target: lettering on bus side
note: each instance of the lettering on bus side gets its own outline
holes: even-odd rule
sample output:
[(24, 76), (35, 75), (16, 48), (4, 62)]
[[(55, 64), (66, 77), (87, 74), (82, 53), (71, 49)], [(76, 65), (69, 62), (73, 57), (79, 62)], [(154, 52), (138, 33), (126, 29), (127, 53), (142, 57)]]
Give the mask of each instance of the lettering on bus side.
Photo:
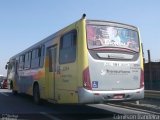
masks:
[(67, 74), (65, 75), (61, 75), (61, 77), (66, 78), (71, 78), (73, 76), (71, 74)]
[(138, 73), (141, 69), (140, 64), (132, 64), (131, 63), (130, 68), (133, 73)]
[(125, 70), (112, 70), (106, 69), (106, 72), (112, 74), (129, 74), (130, 72), (131, 71)]
[(61, 75), (62, 81), (65, 82), (69, 82), (73, 76), (70, 74), (64, 74), (66, 75)]
[[(126, 75), (130, 73), (132, 72), (129, 70), (125, 70), (119, 69), (123, 67), (124, 68), (129, 68), (130, 64), (126, 63), (114, 63), (116, 62), (109, 63), (105, 62), (104, 65), (104, 67), (105, 68), (101, 69), (101, 73), (99, 73), (103, 76), (106, 74), (117, 75), (121, 75), (119, 74)], [(113, 67), (117, 67), (114, 69), (110, 69)]]
[(132, 72), (128, 70), (115, 70), (107, 69), (103, 69), (102, 71), (101, 69), (101, 74), (102, 76), (106, 74), (119, 75), (117, 74), (121, 75), (119, 74), (123, 75), (126, 75)]
[(70, 70), (69, 66), (65, 66), (62, 68), (59, 66), (57, 66), (57, 74), (61, 74), (59, 73), (64, 72)]
[(68, 83), (69, 81), (69, 79), (63, 79), (61, 80), (65, 83)]
[(69, 70), (69, 66), (64, 66), (62, 69), (62, 71), (68, 71)]
[(109, 66), (114, 67), (112, 66), (117, 67), (127, 67), (131, 65), (127, 63), (116, 63), (112, 62), (114, 63), (109, 63), (105, 62), (104, 65), (104, 67)]

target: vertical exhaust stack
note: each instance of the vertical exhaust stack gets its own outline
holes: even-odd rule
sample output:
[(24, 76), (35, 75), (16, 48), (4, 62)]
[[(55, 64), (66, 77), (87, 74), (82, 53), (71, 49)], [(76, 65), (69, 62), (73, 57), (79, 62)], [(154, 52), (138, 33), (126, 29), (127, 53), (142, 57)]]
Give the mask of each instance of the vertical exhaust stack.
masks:
[(86, 18), (86, 14), (85, 13), (82, 15), (82, 19), (85, 19)]
[(147, 50), (148, 56), (148, 63), (149, 67), (148, 65), (149, 69), (149, 83), (150, 85), (149, 87), (152, 91), (152, 81), (153, 83), (152, 78), (152, 64), (151, 59), (150, 50)]
[(151, 61), (150, 50), (147, 50), (148, 56), (148, 61), (150, 64)]

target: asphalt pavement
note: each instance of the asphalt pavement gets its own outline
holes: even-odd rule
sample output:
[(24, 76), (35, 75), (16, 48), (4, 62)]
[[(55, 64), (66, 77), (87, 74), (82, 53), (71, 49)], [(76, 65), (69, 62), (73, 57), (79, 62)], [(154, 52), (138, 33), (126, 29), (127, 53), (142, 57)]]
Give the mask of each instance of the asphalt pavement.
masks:
[(45, 101), (43, 101), (41, 105), (38, 105), (34, 104), (34, 103), (31, 96), (26, 95), (22, 94), (14, 95), (12, 94), (11, 90), (4, 89), (0, 89), (0, 114), (1, 114), (0, 118), (1, 118), (4, 120), (10, 120), (8, 119), (17, 120), (21, 119), (24, 120), (76, 120), (100, 120), (113, 119), (113, 117), (114, 113), (103, 109), (95, 108), (94, 106), (82, 105), (61, 104), (52, 104)]

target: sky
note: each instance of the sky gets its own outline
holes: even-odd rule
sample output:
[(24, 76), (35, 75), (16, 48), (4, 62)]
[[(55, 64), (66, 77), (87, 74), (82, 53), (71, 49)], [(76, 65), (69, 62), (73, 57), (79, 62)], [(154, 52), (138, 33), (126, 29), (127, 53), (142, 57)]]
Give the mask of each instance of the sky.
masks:
[(76, 0), (17, 0), (0, 0), (0, 75), (6, 75), (5, 66), (9, 58), (27, 48), (37, 42), (43, 39), (70, 24), (80, 19), (83, 13), (87, 14), (87, 19), (94, 19), (119, 22), (133, 25), (138, 27), (140, 31), (141, 37), (141, 41), (143, 42), (144, 52), (145, 57), (147, 60), (147, 50), (149, 49), (151, 53), (151, 59), (154, 61), (160, 59), (160, 53), (159, 55), (160, 47), (160, 9), (159, 4), (160, 6), (160, 0)]

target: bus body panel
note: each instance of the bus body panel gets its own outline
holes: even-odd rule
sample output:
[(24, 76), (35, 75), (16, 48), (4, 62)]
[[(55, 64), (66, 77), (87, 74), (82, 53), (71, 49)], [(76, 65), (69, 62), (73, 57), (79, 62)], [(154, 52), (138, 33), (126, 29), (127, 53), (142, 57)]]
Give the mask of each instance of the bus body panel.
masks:
[[(58, 103), (77, 103), (78, 101), (78, 96), (76, 90), (77, 92), (77, 79), (78, 79), (76, 74), (78, 69), (77, 63), (78, 59), (77, 60), (78, 53), (77, 48), (78, 44), (75, 49), (76, 55), (76, 57), (74, 61), (67, 63), (60, 63), (61, 56), (60, 55), (60, 51), (61, 41), (62, 37), (69, 33), (73, 30), (77, 31), (77, 37), (76, 42), (78, 42), (79, 37), (78, 39), (79, 34), (76, 27), (76, 23), (75, 23), (62, 30), (60, 33), (61, 37), (60, 35), (57, 39), (56, 45), (57, 47), (55, 68), (54, 68), (53, 72), (49, 73), (53, 75), (54, 73), (54, 88), (55, 86), (54, 99), (53, 97), (51, 98), (49, 96), (49, 99), (52, 99), (56, 101)], [(51, 95), (52, 93), (48, 90)], [(55, 45), (54, 43), (53, 47)], [(66, 56), (68, 55), (66, 54), (65, 54)]]
[(126, 61), (115, 61), (99, 60), (95, 60), (89, 53), (89, 64), (90, 78), (92, 86), (92, 90), (94, 91), (99, 90), (105, 91), (124, 90), (130, 90), (139, 89), (140, 87), (140, 74), (141, 70), (140, 65), (140, 60), (130, 62)]
[(77, 27), (79, 32), (78, 32), (79, 34), (77, 44), (78, 42), (77, 50), (78, 48), (77, 56), (78, 62), (77, 66), (78, 66), (77, 74), (78, 72), (77, 77), (78, 79), (77, 80), (78, 84), (77, 89), (83, 87), (83, 71), (87, 68), (89, 63), (88, 62), (88, 52), (86, 38), (86, 21), (85, 19), (81, 19), (78, 23), (77, 21)]
[[(89, 49), (89, 46), (86, 46), (87, 50), (86, 60), (89, 62), (85, 65), (89, 64), (83, 69), (89, 68), (89, 81), (91, 85), (91, 88), (80, 87), (78, 90), (79, 96), (79, 102), (82, 103), (93, 103), (109, 101), (119, 101), (136, 100), (143, 99), (144, 97), (144, 86), (141, 86), (142, 79), (143, 75), (143, 61), (141, 43), (139, 39), (138, 45), (139, 44), (139, 50), (138, 52), (134, 52), (126, 49), (121, 49), (117, 50), (116, 48), (108, 49), (98, 49)], [(86, 32), (89, 32), (86, 36), (92, 39), (96, 39), (94, 38), (98, 36), (93, 37), (96, 31), (101, 32), (108, 40), (107, 36), (108, 32), (103, 32), (107, 29), (101, 27), (105, 25), (110, 25), (114, 27), (114, 23), (109, 23), (102, 21), (103, 25), (98, 21), (96, 21), (96, 24), (100, 26), (101, 30), (96, 30), (96, 29), (95, 25), (92, 30)], [(115, 27), (116, 26), (121, 28), (117, 28), (122, 30), (124, 26), (125, 27), (124, 31), (125, 30), (133, 29), (130, 31), (137, 31), (138, 32), (137, 28), (123, 24), (116, 23)], [(88, 21), (86, 22), (94, 26), (95, 21), (92, 22)], [(97, 44), (97, 43), (94, 42), (93, 44)], [(99, 42), (98, 41), (98, 46), (99, 46)], [(138, 38), (140, 39), (140, 37), (136, 37)], [(98, 40), (101, 38), (97, 38)], [(90, 25), (89, 28), (90, 30)]]
[[(144, 88), (137, 89), (133, 90), (120, 90), (116, 91), (118, 90), (112, 91), (96, 91), (88, 90), (84, 88), (80, 88), (78, 89), (79, 97), (79, 103), (102, 103), (114, 101), (130, 101), (139, 100), (144, 98)], [(115, 98), (115, 95), (120, 95), (122, 94), (126, 95), (124, 97), (119, 99)]]

